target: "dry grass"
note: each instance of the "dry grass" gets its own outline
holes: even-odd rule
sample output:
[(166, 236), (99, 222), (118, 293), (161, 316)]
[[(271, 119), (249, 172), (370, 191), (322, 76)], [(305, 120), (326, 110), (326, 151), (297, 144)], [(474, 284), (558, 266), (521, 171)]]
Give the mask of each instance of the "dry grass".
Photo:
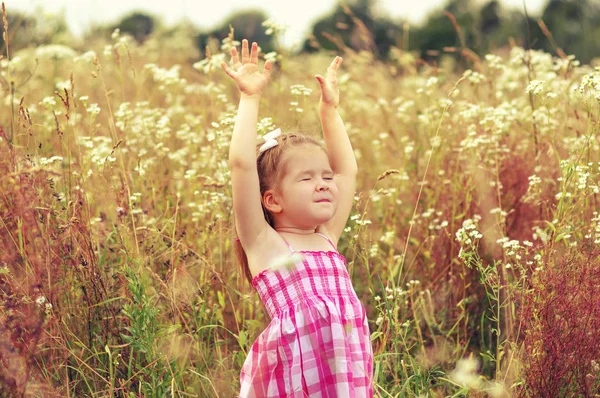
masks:
[[(179, 40), (157, 36), (140, 45), (115, 33), (112, 43), (94, 43), (87, 54), (64, 47), (27, 49), (0, 60), (3, 82), (14, 81), (13, 91), (4, 85), (0, 123), (0, 384), (3, 396), (230, 396), (236, 393), (239, 371), (248, 349), (268, 320), (257, 297), (237, 270), (232, 249), (231, 203), (226, 159), (238, 93), (217, 66), (225, 53), (217, 53), (192, 67), (197, 55), (183, 31)], [(506, 57), (487, 56), (466, 72), (432, 67), (397, 49), (388, 63), (374, 61), (371, 53), (346, 51), (340, 82), (343, 115), (361, 168), (356, 204), (338, 249), (347, 257), (355, 288), (368, 310), (375, 354), (375, 380), (378, 396), (549, 396), (551, 390), (562, 396), (598, 393), (597, 301), (583, 299), (597, 296), (597, 256), (600, 243), (600, 219), (598, 215), (600, 72), (571, 60), (514, 47)], [(279, 63), (261, 109), (260, 133), (275, 127), (319, 133), (315, 74), (327, 67), (330, 54), (294, 56), (279, 53)]]

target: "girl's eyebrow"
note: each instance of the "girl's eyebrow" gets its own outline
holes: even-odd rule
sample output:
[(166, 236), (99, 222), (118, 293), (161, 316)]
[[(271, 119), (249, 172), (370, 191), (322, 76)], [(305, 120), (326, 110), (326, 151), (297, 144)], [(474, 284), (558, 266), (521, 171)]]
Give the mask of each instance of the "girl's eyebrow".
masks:
[(302, 170), (299, 172), (295, 174), (296, 178), (297, 178), (305, 174), (312, 174), (312, 170)]
[[(313, 169), (309, 169), (307, 170), (302, 170), (296, 174), (296, 177), (299, 177), (305, 174), (311, 174), (311, 175), (315, 173), (315, 170)], [(326, 169), (322, 169), (321, 172), (323, 173), (330, 174), (334, 174), (332, 170), (328, 168)]]

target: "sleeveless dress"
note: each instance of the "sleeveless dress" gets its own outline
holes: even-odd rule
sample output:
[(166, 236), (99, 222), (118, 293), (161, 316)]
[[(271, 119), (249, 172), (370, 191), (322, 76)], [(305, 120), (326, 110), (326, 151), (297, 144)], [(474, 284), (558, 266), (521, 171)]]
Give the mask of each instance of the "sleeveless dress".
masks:
[[(253, 278), (253, 283), (272, 320), (254, 343), (242, 367), (240, 397), (272, 398), (277, 397), (345, 398), (373, 397), (373, 356), (369, 329), (365, 309), (353, 289), (346, 267), (345, 257), (337, 252), (334, 245), (326, 236), (319, 234), (332, 244), (333, 251), (298, 251), (305, 259), (301, 262), (297, 262), (293, 267), (274, 270), (266, 269)], [(296, 251), (286, 242), (291, 252)]]

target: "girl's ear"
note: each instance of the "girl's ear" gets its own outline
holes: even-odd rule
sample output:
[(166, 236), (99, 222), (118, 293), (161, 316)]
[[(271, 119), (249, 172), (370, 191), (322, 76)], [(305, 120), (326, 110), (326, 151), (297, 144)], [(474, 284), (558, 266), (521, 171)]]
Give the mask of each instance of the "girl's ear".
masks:
[(281, 212), (282, 211), (282, 207), (280, 203), (278, 198), (273, 190), (269, 190), (264, 193), (263, 198), (263, 202), (266, 209), (270, 212), (276, 214)]

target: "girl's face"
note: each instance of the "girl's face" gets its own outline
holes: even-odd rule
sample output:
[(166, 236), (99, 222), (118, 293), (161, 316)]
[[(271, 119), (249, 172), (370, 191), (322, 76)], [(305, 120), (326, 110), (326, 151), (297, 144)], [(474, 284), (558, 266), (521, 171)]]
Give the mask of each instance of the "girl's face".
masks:
[(284, 154), (281, 164), (284, 168), (283, 175), (274, 194), (281, 211), (275, 212), (281, 224), (310, 228), (320, 225), (330, 220), (336, 212), (339, 192), (334, 180), (334, 175), (329, 163), (327, 155), (324, 150), (314, 145), (304, 145), (291, 148)]

